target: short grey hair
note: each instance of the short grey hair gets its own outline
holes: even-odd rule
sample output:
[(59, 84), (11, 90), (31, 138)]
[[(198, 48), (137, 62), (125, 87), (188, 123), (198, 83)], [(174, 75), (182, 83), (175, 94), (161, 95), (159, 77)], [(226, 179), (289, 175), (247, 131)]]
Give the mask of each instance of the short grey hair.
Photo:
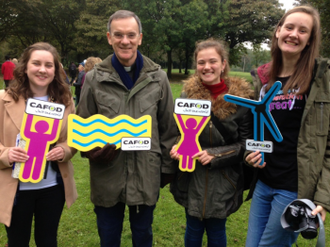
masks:
[(114, 20), (119, 19), (123, 19), (133, 17), (136, 21), (138, 25), (139, 29), (139, 33), (142, 33), (142, 25), (140, 20), (138, 16), (133, 12), (126, 10), (119, 10), (110, 16), (107, 26), (107, 30), (108, 28), (109, 33), (111, 33), (111, 22)]

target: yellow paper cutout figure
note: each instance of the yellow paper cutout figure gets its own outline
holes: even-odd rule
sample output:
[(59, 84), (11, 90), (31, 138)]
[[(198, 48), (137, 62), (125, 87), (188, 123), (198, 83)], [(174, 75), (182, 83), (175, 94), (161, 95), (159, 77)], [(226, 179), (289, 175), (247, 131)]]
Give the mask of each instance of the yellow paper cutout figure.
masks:
[(33, 115), (24, 113), (20, 134), (22, 138), (26, 141), (25, 149), (29, 158), (25, 163), (20, 163), (19, 180), (23, 182), (29, 182), (36, 183), (40, 182), (43, 178), (47, 160), (45, 157), (49, 150), (51, 144), (55, 143), (59, 138), (62, 120)]
[(135, 119), (127, 115), (121, 115), (111, 119), (99, 114), (94, 115), (86, 119), (74, 114), (70, 114), (68, 118), (68, 145), (84, 152), (88, 151), (96, 147), (102, 147), (108, 143), (116, 145), (116, 149), (121, 148), (121, 139), (124, 137), (151, 137), (152, 123), (152, 119), (150, 115), (148, 115)]
[(196, 160), (197, 158), (193, 159), (192, 156), (198, 152), (202, 151), (200, 144), (198, 140), (199, 136), (204, 128), (208, 122), (211, 116), (201, 116), (185, 115), (175, 114), (174, 112), (174, 117), (179, 129), (181, 134), (181, 138), (179, 142), (176, 147), (177, 152), (180, 156), (179, 165), (179, 170), (184, 171), (192, 172), (195, 170)]

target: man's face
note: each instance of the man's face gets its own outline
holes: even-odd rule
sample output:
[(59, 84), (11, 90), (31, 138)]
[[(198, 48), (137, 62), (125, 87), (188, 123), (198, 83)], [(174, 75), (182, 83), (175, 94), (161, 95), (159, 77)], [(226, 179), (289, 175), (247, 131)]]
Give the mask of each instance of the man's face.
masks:
[(134, 18), (130, 17), (131, 18), (116, 19), (111, 22), (111, 33), (107, 33), (108, 42), (113, 48), (116, 55), (118, 59), (122, 65), (128, 67), (132, 65), (135, 61), (137, 56), (137, 49), (140, 44), (141, 46), (142, 38), (142, 33), (139, 33), (139, 29), (138, 24)]
[(84, 68), (80, 63), (78, 67), (79, 72), (83, 71), (84, 69)]

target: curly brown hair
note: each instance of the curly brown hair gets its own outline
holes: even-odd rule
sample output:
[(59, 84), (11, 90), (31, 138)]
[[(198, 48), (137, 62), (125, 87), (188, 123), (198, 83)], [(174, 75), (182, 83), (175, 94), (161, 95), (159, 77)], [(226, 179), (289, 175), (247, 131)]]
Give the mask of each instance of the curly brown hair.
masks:
[(38, 50), (42, 50), (50, 52), (53, 55), (55, 68), (55, 76), (53, 80), (49, 85), (47, 90), (48, 96), (56, 102), (63, 104), (67, 107), (71, 104), (71, 100), (72, 96), (68, 86), (63, 78), (61, 74), (61, 69), (60, 58), (56, 48), (48, 43), (43, 42), (39, 42), (30, 46), (24, 50), (14, 71), (14, 79), (10, 84), (6, 91), (11, 95), (16, 103), (21, 95), (25, 99), (31, 98), (34, 96), (30, 86), (29, 80), (26, 73), (27, 65), (30, 59), (32, 52)]

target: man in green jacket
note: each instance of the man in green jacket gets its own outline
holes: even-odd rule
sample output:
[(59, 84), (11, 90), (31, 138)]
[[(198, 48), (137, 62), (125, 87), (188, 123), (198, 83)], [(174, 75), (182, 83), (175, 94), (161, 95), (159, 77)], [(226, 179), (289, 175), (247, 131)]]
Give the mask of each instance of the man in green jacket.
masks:
[(168, 79), (165, 72), (161, 70), (160, 66), (141, 54), (137, 49), (142, 41), (142, 27), (139, 19), (133, 12), (121, 10), (114, 13), (109, 19), (107, 36), (109, 44), (113, 47), (114, 52), (87, 74), (81, 94), (80, 102), (77, 109), (77, 114), (83, 118), (87, 118), (95, 114), (101, 114), (111, 119), (123, 114), (128, 115), (135, 119), (149, 114), (152, 119), (152, 126), (151, 149), (147, 151), (129, 151), (115, 150), (115, 145), (109, 144), (102, 148), (96, 148), (85, 153), (90, 163), (91, 200), (95, 206), (94, 210), (97, 216), (98, 231), (101, 241), (101, 246), (120, 246), (120, 242), (125, 208), (128, 204), (133, 246), (152, 246), (152, 231), (153, 211), (159, 195), (159, 188), (169, 182), (174, 173), (177, 164), (170, 157), (169, 152), (178, 134), (176, 125), (173, 116), (173, 99)]

